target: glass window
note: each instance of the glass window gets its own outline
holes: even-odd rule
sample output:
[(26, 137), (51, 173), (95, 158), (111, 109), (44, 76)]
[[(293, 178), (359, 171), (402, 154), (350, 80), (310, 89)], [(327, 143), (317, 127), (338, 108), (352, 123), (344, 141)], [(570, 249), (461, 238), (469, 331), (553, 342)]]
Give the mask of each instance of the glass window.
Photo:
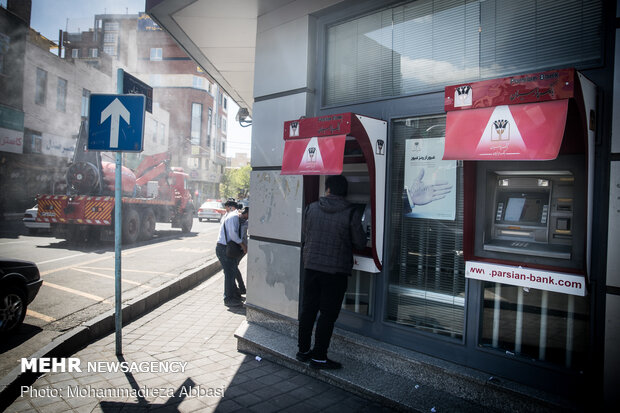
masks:
[(96, 48), (90, 48), (89, 51), (89, 57), (94, 58), (98, 57), (98, 49)]
[(592, 66), (600, 63), (602, 56), (602, 0), (526, 0), (519, 2), (507, 0), (419, 0), (404, 5), (379, 11), (353, 20), (328, 27), (326, 35), (326, 66), (323, 103), (329, 105), (371, 100), (383, 97), (413, 94), (442, 90), (445, 85), (554, 67), (579, 66)]
[(208, 117), (207, 122), (208, 120), (207, 133), (207, 139), (206, 146), (209, 147), (210, 147), (211, 143), (211, 137), (212, 123), (213, 111), (211, 107), (209, 107), (208, 110)]
[(88, 111), (89, 113), (89, 100), (91, 92), (87, 89), (83, 89), (82, 91), (81, 104), (81, 116), (83, 117), (87, 117), (89, 116)]
[(46, 101), (47, 76), (47, 71), (37, 67), (36, 74), (36, 82), (35, 99), (35, 103), (42, 105), (44, 105)]
[(104, 43), (111, 43), (115, 44), (117, 40), (117, 33), (105, 33), (104, 36)]
[(105, 22), (105, 30), (108, 31), (118, 31), (120, 26), (119, 23), (120, 22)]
[(226, 133), (227, 129), (227, 120), (226, 118), (222, 118), (222, 122), (221, 126), (223, 134), (224, 133)]
[(199, 76), (193, 76), (193, 87), (199, 89), (206, 90), (205, 83), (205, 79)]
[(202, 104), (196, 103), (192, 103), (191, 122), (191, 145), (200, 145), (201, 132), (202, 110)]
[(79, 58), (79, 49), (75, 49), (75, 48), (71, 50), (71, 57), (75, 59)]
[(116, 56), (116, 46), (114, 45), (104, 45), (103, 50), (104, 52), (110, 56)]
[(586, 368), (589, 330), (589, 297), (581, 297), (490, 282), (485, 282), (481, 345), (501, 350), (511, 354), (524, 356), (530, 359), (544, 361), (578, 370)]
[(343, 302), (342, 309), (356, 313), (369, 316), (373, 314), (373, 310), (372, 306), (374, 294), (373, 289), (374, 278), (373, 274), (353, 269), (351, 278), (349, 277), (347, 289)]
[(151, 48), (150, 51), (150, 60), (153, 61), (161, 61), (163, 55), (162, 48)]
[[(420, 330), (462, 339), (464, 330), (465, 272), (462, 241), (463, 215), (462, 162), (452, 161), (429, 161), (439, 146), (443, 152), (443, 139), (445, 132), (445, 116), (397, 120), (392, 124), (391, 157), (392, 172), (390, 224), (392, 232), (386, 251), (393, 251), (388, 270), (389, 282), (386, 314), (389, 321), (413, 327)], [(438, 194), (435, 198), (425, 195)]]
[(58, 77), (57, 91), (56, 106), (57, 111), (65, 112), (66, 110), (67, 85), (67, 80)]
[(40, 134), (35, 134), (34, 132), (31, 136), (32, 140), (31, 141), (31, 152), (34, 153), (42, 153), (42, 138)]

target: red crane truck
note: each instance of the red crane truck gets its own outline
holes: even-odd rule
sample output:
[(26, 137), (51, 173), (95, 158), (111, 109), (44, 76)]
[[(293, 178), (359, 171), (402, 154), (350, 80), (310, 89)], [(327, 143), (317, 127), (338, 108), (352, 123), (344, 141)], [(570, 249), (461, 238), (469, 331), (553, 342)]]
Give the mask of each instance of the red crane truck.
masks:
[[(81, 127), (73, 159), (67, 171), (67, 193), (62, 195), (44, 194), (37, 196), (38, 206), (37, 222), (50, 222), (53, 233), (58, 237), (73, 241), (82, 241), (86, 239), (114, 240), (114, 207), (115, 163), (102, 161), (100, 151), (87, 151), (88, 127), (87, 121), (83, 121)], [(131, 244), (139, 240), (151, 239), (154, 234), (156, 222), (171, 223), (173, 228), (180, 228), (184, 232), (190, 232), (193, 223), (194, 207), (190, 192), (187, 188), (187, 174), (179, 167), (170, 167), (170, 154), (166, 152), (155, 155), (145, 156), (135, 171), (122, 166), (122, 239), (124, 244)]]

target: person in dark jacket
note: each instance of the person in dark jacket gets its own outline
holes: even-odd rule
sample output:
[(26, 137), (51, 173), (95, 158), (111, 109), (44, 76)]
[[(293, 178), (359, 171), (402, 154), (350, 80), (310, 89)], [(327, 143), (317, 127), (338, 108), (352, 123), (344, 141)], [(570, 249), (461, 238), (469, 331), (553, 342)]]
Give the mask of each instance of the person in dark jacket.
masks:
[[(311, 367), (318, 369), (338, 369), (342, 367), (341, 363), (328, 359), (327, 354), (335, 322), (338, 317), (353, 265), (353, 249), (362, 249), (366, 244), (366, 236), (361, 223), (361, 212), (345, 199), (348, 189), (348, 182), (344, 176), (329, 176), (325, 182), (325, 196), (306, 207), (303, 226), (303, 253), (304, 275), (301, 313), (299, 317), (298, 346), (297, 359), (304, 362), (309, 361)], [(314, 345), (311, 350), (312, 332), (315, 321), (317, 322)]]

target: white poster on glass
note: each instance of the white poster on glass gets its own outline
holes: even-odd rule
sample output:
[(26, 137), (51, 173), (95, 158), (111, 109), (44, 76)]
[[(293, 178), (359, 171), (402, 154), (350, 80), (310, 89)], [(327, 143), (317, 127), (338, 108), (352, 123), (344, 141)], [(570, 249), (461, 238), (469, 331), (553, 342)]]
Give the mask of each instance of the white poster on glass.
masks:
[(445, 138), (431, 138), (429, 139), (411, 139), (406, 141), (404, 188), (403, 197), (405, 217), (445, 220), (454, 220), (456, 213), (456, 171), (457, 161), (451, 160), (442, 160), (444, 149)]

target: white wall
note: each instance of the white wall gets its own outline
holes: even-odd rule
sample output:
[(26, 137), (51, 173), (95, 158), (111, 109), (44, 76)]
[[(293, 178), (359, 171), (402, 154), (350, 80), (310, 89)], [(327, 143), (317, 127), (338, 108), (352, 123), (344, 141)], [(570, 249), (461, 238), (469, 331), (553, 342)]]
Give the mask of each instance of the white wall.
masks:
[[(105, 74), (78, 60), (72, 62), (63, 60), (57, 56), (28, 42), (26, 50), (26, 57), (24, 71), (24, 127), (62, 137), (69, 138), (78, 134), (81, 121), (81, 107), (82, 89), (86, 88), (93, 93), (115, 93), (115, 86), (116, 76)], [(47, 92), (45, 105), (40, 105), (35, 103), (37, 67), (47, 71)], [(59, 77), (67, 80), (66, 112), (56, 111), (57, 87)]]
[(283, 133), (285, 121), (311, 115), (314, 93), (312, 89), (315, 53), (314, 40), (315, 36), (313, 18), (308, 14), (335, 1), (298, 1), (286, 3), (282, 8), (259, 17), (257, 31), (254, 90), (251, 161), (254, 170), (251, 175), (250, 193), (252, 210), (249, 229), (252, 237), (258, 237), (260, 241), (251, 242), (248, 255), (248, 303), (293, 318), (297, 318), (301, 261), (301, 224), (303, 205), (303, 178), (299, 176), (280, 176), (284, 146)]

